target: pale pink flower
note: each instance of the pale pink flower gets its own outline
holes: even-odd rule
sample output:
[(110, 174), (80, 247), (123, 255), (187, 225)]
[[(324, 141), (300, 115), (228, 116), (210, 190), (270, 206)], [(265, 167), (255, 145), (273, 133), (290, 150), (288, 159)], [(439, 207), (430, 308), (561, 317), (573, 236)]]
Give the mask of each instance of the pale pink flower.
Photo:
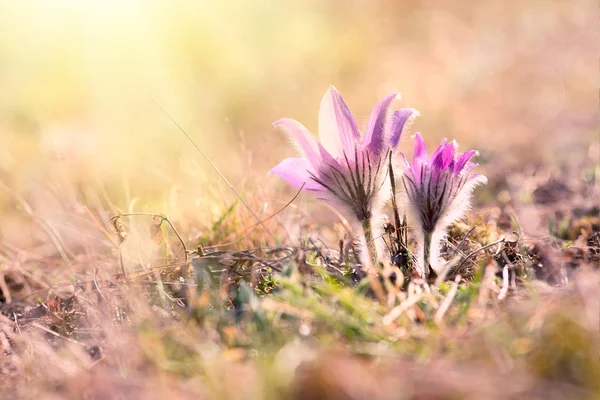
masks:
[(417, 132), (415, 136), (415, 145), (412, 165), (403, 154), (405, 169), (402, 179), (408, 200), (409, 210), (414, 217), (417, 227), (417, 261), (420, 275), (426, 277), (429, 273), (430, 267), (438, 272), (442, 265), (439, 255), (440, 245), (446, 234), (447, 227), (452, 223), (462, 217), (465, 211), (469, 209), (472, 193), (476, 186), (487, 182), (486, 176), (478, 174), (473, 174), (469, 171), (477, 165), (469, 161), (478, 153), (473, 150), (457, 155), (457, 145), (455, 140), (448, 144), (445, 138), (429, 159), (423, 138)]
[[(329, 87), (321, 102), (318, 125), (320, 142), (298, 121), (286, 118), (276, 121), (274, 125), (283, 129), (297, 146), (302, 157), (287, 158), (270, 171), (297, 188), (304, 186), (304, 190), (312, 192), (342, 211), (349, 220), (362, 226), (369, 252), (375, 252), (372, 220), (379, 231), (379, 225), (376, 221), (383, 205), (390, 197), (391, 193), (387, 178), (387, 162), (389, 154), (398, 144), (403, 131), (419, 113), (413, 109), (405, 108), (395, 111), (392, 116), (387, 116), (391, 103), (400, 96), (395, 92), (383, 98), (372, 111), (364, 135), (362, 135), (352, 114), (341, 95), (334, 87)], [(371, 254), (371, 261), (376, 264), (378, 256)]]

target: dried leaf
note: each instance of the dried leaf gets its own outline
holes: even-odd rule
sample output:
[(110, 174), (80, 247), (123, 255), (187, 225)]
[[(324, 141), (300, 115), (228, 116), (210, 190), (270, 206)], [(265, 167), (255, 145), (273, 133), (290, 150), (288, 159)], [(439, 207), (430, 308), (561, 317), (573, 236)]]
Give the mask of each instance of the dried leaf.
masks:
[(150, 230), (150, 236), (153, 241), (156, 245), (160, 245), (163, 241), (163, 237), (162, 226), (163, 218), (159, 216), (153, 216), (151, 225)]
[(123, 243), (127, 238), (127, 232), (126, 232), (123, 224), (120, 217), (118, 217), (113, 220), (113, 226), (115, 230), (119, 237), (120, 243)]

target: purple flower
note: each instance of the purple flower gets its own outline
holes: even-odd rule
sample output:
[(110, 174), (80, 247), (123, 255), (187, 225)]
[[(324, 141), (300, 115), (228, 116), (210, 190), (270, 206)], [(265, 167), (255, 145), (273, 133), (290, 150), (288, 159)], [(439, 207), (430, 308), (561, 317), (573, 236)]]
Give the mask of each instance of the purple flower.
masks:
[[(304, 183), (304, 190), (314, 192), (322, 199), (337, 207), (352, 221), (360, 224), (363, 228), (368, 246), (374, 241), (371, 221), (391, 195), (386, 178), (387, 170), (386, 160), (392, 149), (397, 146), (403, 131), (418, 114), (417, 110), (405, 108), (396, 111), (388, 118), (388, 110), (394, 99), (398, 98), (398, 93), (393, 93), (383, 98), (372, 111), (364, 135), (362, 135), (352, 114), (341, 95), (334, 87), (329, 87), (321, 102), (318, 123), (320, 142), (298, 121), (285, 118), (274, 123), (275, 127), (281, 127), (298, 147), (302, 157), (288, 158), (272, 169), (271, 173), (279, 176), (295, 187), (300, 188)], [(376, 264), (376, 256), (372, 253), (370, 259)], [(376, 252), (373, 246), (369, 251)]]
[(439, 252), (439, 246), (446, 233), (447, 227), (453, 222), (460, 218), (469, 207), (469, 203), (474, 189), (478, 184), (484, 184), (488, 181), (485, 176), (469, 173), (477, 164), (470, 162), (471, 158), (479, 153), (473, 150), (457, 155), (457, 145), (455, 140), (449, 143), (445, 139), (429, 159), (423, 138), (418, 132), (415, 136), (415, 145), (412, 165), (402, 153), (405, 163), (405, 170), (402, 178), (409, 204), (409, 208), (415, 219), (418, 227), (417, 234), (418, 245), (417, 258), (420, 275), (426, 277), (430, 267), (438, 271), (440, 267)]

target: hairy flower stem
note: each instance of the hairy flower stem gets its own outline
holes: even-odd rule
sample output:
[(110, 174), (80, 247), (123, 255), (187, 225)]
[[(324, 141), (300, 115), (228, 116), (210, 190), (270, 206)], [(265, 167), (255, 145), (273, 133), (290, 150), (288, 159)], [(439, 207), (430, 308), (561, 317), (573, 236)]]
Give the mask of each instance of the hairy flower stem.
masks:
[(432, 232), (424, 231), (424, 238), (423, 249), (424, 253), (423, 268), (423, 278), (427, 278), (429, 275), (431, 267), (431, 259), (430, 261), (431, 254)]
[(379, 261), (377, 251), (375, 244), (373, 231), (370, 219), (367, 219), (362, 222), (363, 231), (367, 250), (369, 257), (370, 263), (371, 261), (372, 266), (365, 266), (370, 269), (372, 267), (377, 268)]
[(379, 262), (378, 255), (375, 244), (373, 231), (370, 219), (366, 219), (362, 223), (363, 232), (366, 245), (366, 250), (368, 254), (368, 263), (372, 265), (363, 265), (363, 269), (367, 271), (370, 285), (378, 301), (383, 305), (387, 304), (384, 290), (378, 271)]

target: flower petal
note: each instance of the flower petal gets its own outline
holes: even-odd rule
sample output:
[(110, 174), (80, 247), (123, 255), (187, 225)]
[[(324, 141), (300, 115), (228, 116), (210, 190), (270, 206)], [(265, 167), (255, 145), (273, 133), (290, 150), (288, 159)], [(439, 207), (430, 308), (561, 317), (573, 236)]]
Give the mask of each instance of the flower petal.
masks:
[(319, 134), (320, 140), (324, 147), (335, 157), (342, 158), (345, 151), (348, 156), (354, 153), (356, 143), (360, 138), (360, 133), (356, 122), (349, 108), (338, 91), (332, 85), (324, 95), (321, 101), (319, 113)]
[(454, 172), (456, 173), (460, 173), (464, 168), (467, 164), (467, 163), (473, 156), (477, 155), (477, 151), (473, 150), (470, 150), (459, 155), (457, 160), (454, 166)]
[(411, 108), (403, 108), (395, 111), (392, 117), (392, 123), (390, 140), (390, 144), (392, 148), (396, 148), (401, 138), (402, 134), (405, 129), (408, 130), (414, 121), (415, 118), (421, 114), (415, 109)]
[(403, 152), (398, 152), (397, 155), (401, 157), (401, 164), (403, 168), (402, 172), (403, 176), (409, 178), (412, 182), (416, 182), (416, 179), (413, 167), (410, 163), (406, 157)]
[(370, 117), (362, 144), (362, 148), (367, 149), (374, 155), (379, 155), (383, 150), (385, 142), (385, 128), (387, 116), (387, 111), (393, 100), (400, 97), (399, 93), (392, 93), (380, 101), (373, 110)]
[(452, 163), (453, 162), (457, 147), (457, 144), (455, 140), (454, 140), (448, 144), (442, 153), (442, 156), (443, 168), (448, 168)]
[(413, 157), (413, 165), (418, 159), (422, 162), (426, 162), (428, 158), (428, 156), (425, 143), (419, 132), (412, 136), (415, 138), (415, 145)]
[(413, 162), (412, 167), (416, 185), (418, 186), (421, 185), (424, 172), (423, 169), (426, 168), (429, 163), (425, 142), (420, 134), (416, 133), (413, 137), (415, 138), (415, 146), (413, 156)]
[(469, 162), (467, 162), (463, 168), (461, 172), (463, 174), (467, 173), (469, 171), (474, 168), (478, 166), (480, 164)]
[(439, 169), (443, 168), (443, 162), (442, 155), (444, 152), (446, 148), (447, 144), (447, 139), (445, 138), (444, 137), (441, 143), (436, 149), (432, 155), (431, 158), (431, 163), (435, 168)]
[(404, 163), (402, 163), (406, 171), (407, 170), (412, 170), (412, 166), (403, 152), (397, 152), (397, 155), (400, 156), (403, 162)]
[(311, 132), (299, 122), (293, 119), (288, 118), (284, 118), (275, 122), (274, 125), (276, 128), (281, 127), (296, 145), (301, 154), (306, 158), (316, 170), (324, 160), (328, 160), (331, 156), (327, 152), (318, 142)]
[(291, 185), (298, 189), (304, 184), (304, 190), (322, 190), (322, 187), (315, 182), (313, 180), (310, 173), (313, 170), (311, 164), (305, 158), (294, 157), (296, 158), (289, 158), (285, 159), (271, 170), (269, 173), (279, 176)]
[(446, 169), (452, 165), (457, 146), (456, 142), (447, 143), (447, 139), (445, 137), (441, 143), (432, 156), (431, 164), (438, 170)]
[(487, 177), (481, 174), (474, 174), (470, 175), (467, 181), (469, 184), (476, 185), (482, 185), (487, 183), (488, 182)]

